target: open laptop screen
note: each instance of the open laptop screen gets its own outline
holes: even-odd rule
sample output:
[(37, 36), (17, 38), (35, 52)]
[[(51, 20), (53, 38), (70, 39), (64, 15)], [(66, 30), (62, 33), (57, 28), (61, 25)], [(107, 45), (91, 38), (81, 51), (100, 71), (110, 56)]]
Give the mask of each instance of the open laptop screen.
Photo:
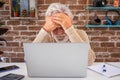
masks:
[(28, 73), (28, 75), (31, 77), (47, 77), (45, 78), (52, 77), (63, 77), (61, 78), (70, 77), (77, 77), (75, 78), (81, 77), (85, 77), (86, 75), (88, 60), (88, 51), (89, 47), (88, 43), (25, 43), (23, 44), (24, 46), (25, 57)]

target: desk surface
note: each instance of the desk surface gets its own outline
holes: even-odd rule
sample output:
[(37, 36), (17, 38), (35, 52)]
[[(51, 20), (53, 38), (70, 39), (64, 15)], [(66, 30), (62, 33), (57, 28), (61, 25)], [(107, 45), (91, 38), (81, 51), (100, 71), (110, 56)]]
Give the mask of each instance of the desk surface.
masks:
[[(9, 71), (0, 73), (0, 77), (9, 73), (13, 73), (25, 75), (25, 78), (21, 80), (120, 80), (120, 75), (109, 78), (106, 77), (102, 75), (88, 69), (87, 72), (87, 77), (85, 78), (29, 78), (27, 74), (26, 64), (24, 63), (0, 63), (0, 67), (14, 65), (16, 65), (20, 67), (20, 69)], [(120, 67), (120, 62), (114, 62), (112, 63), (108, 63), (119, 67)], [(94, 63), (93, 65), (100, 64), (98, 63)]]

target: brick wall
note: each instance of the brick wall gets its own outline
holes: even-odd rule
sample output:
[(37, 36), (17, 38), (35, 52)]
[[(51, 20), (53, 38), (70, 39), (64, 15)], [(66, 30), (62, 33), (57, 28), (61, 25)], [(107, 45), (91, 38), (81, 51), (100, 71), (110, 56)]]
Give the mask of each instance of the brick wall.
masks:
[[(5, 34), (0, 37), (4, 37), (7, 41), (7, 44), (3, 43), (5, 42), (0, 42), (3, 45), (0, 45), (0, 50), (4, 51), (4, 54), (1, 56), (5, 58), (7, 62), (23, 62), (24, 60), (23, 46), (22, 43), (25, 42), (32, 42), (35, 37), (43, 25), (45, 21), (44, 22), (45, 12), (46, 10), (49, 5), (50, 4), (54, 2), (60, 2), (67, 5), (71, 10), (74, 16), (74, 22), (75, 28), (82, 29), (86, 31), (89, 37), (92, 48), (95, 52), (96, 56), (97, 56), (96, 61), (104, 61), (102, 60), (109, 61), (120, 61), (120, 28), (87, 28), (85, 27), (86, 23), (86, 13), (85, 15), (86, 9), (85, 11), (86, 0), (38, 0), (37, 3), (38, 15), (38, 19), (10, 19), (10, 0), (5, 0), (6, 2), (4, 6), (0, 8), (0, 20), (6, 24), (1, 27), (5, 27), (9, 29), (9, 31)], [(96, 12), (101, 20), (102, 18), (102, 22), (106, 21), (105, 20), (104, 17), (105, 15), (105, 11), (96, 11)], [(112, 15), (112, 14), (108, 16), (110, 16), (114, 19), (116, 19), (117, 15)], [(90, 15), (95, 13), (95, 11), (91, 11)], [(110, 4), (111, 2), (112, 4), (112, 0), (108, 0)]]

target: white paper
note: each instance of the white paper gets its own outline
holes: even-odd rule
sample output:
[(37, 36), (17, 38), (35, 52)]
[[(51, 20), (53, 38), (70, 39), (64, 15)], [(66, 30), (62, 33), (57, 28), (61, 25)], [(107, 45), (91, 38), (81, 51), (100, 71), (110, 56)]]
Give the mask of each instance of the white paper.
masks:
[[(120, 74), (120, 68), (114, 66), (106, 63), (100, 63), (100, 64), (89, 66), (87, 67), (90, 69), (94, 71), (104, 75), (108, 77), (112, 77)], [(103, 71), (103, 65), (105, 65), (106, 72)]]

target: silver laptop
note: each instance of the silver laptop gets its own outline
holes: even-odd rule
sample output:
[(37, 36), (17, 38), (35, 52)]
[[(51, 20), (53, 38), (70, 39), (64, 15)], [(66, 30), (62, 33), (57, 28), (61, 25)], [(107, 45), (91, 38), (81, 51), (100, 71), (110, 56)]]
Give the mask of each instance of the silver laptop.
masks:
[(33, 77), (50, 78), (77, 78), (86, 77), (87, 73), (88, 58), (88, 54), (89, 44), (87, 43), (24, 43), (24, 48), (26, 64), (29, 77)]

